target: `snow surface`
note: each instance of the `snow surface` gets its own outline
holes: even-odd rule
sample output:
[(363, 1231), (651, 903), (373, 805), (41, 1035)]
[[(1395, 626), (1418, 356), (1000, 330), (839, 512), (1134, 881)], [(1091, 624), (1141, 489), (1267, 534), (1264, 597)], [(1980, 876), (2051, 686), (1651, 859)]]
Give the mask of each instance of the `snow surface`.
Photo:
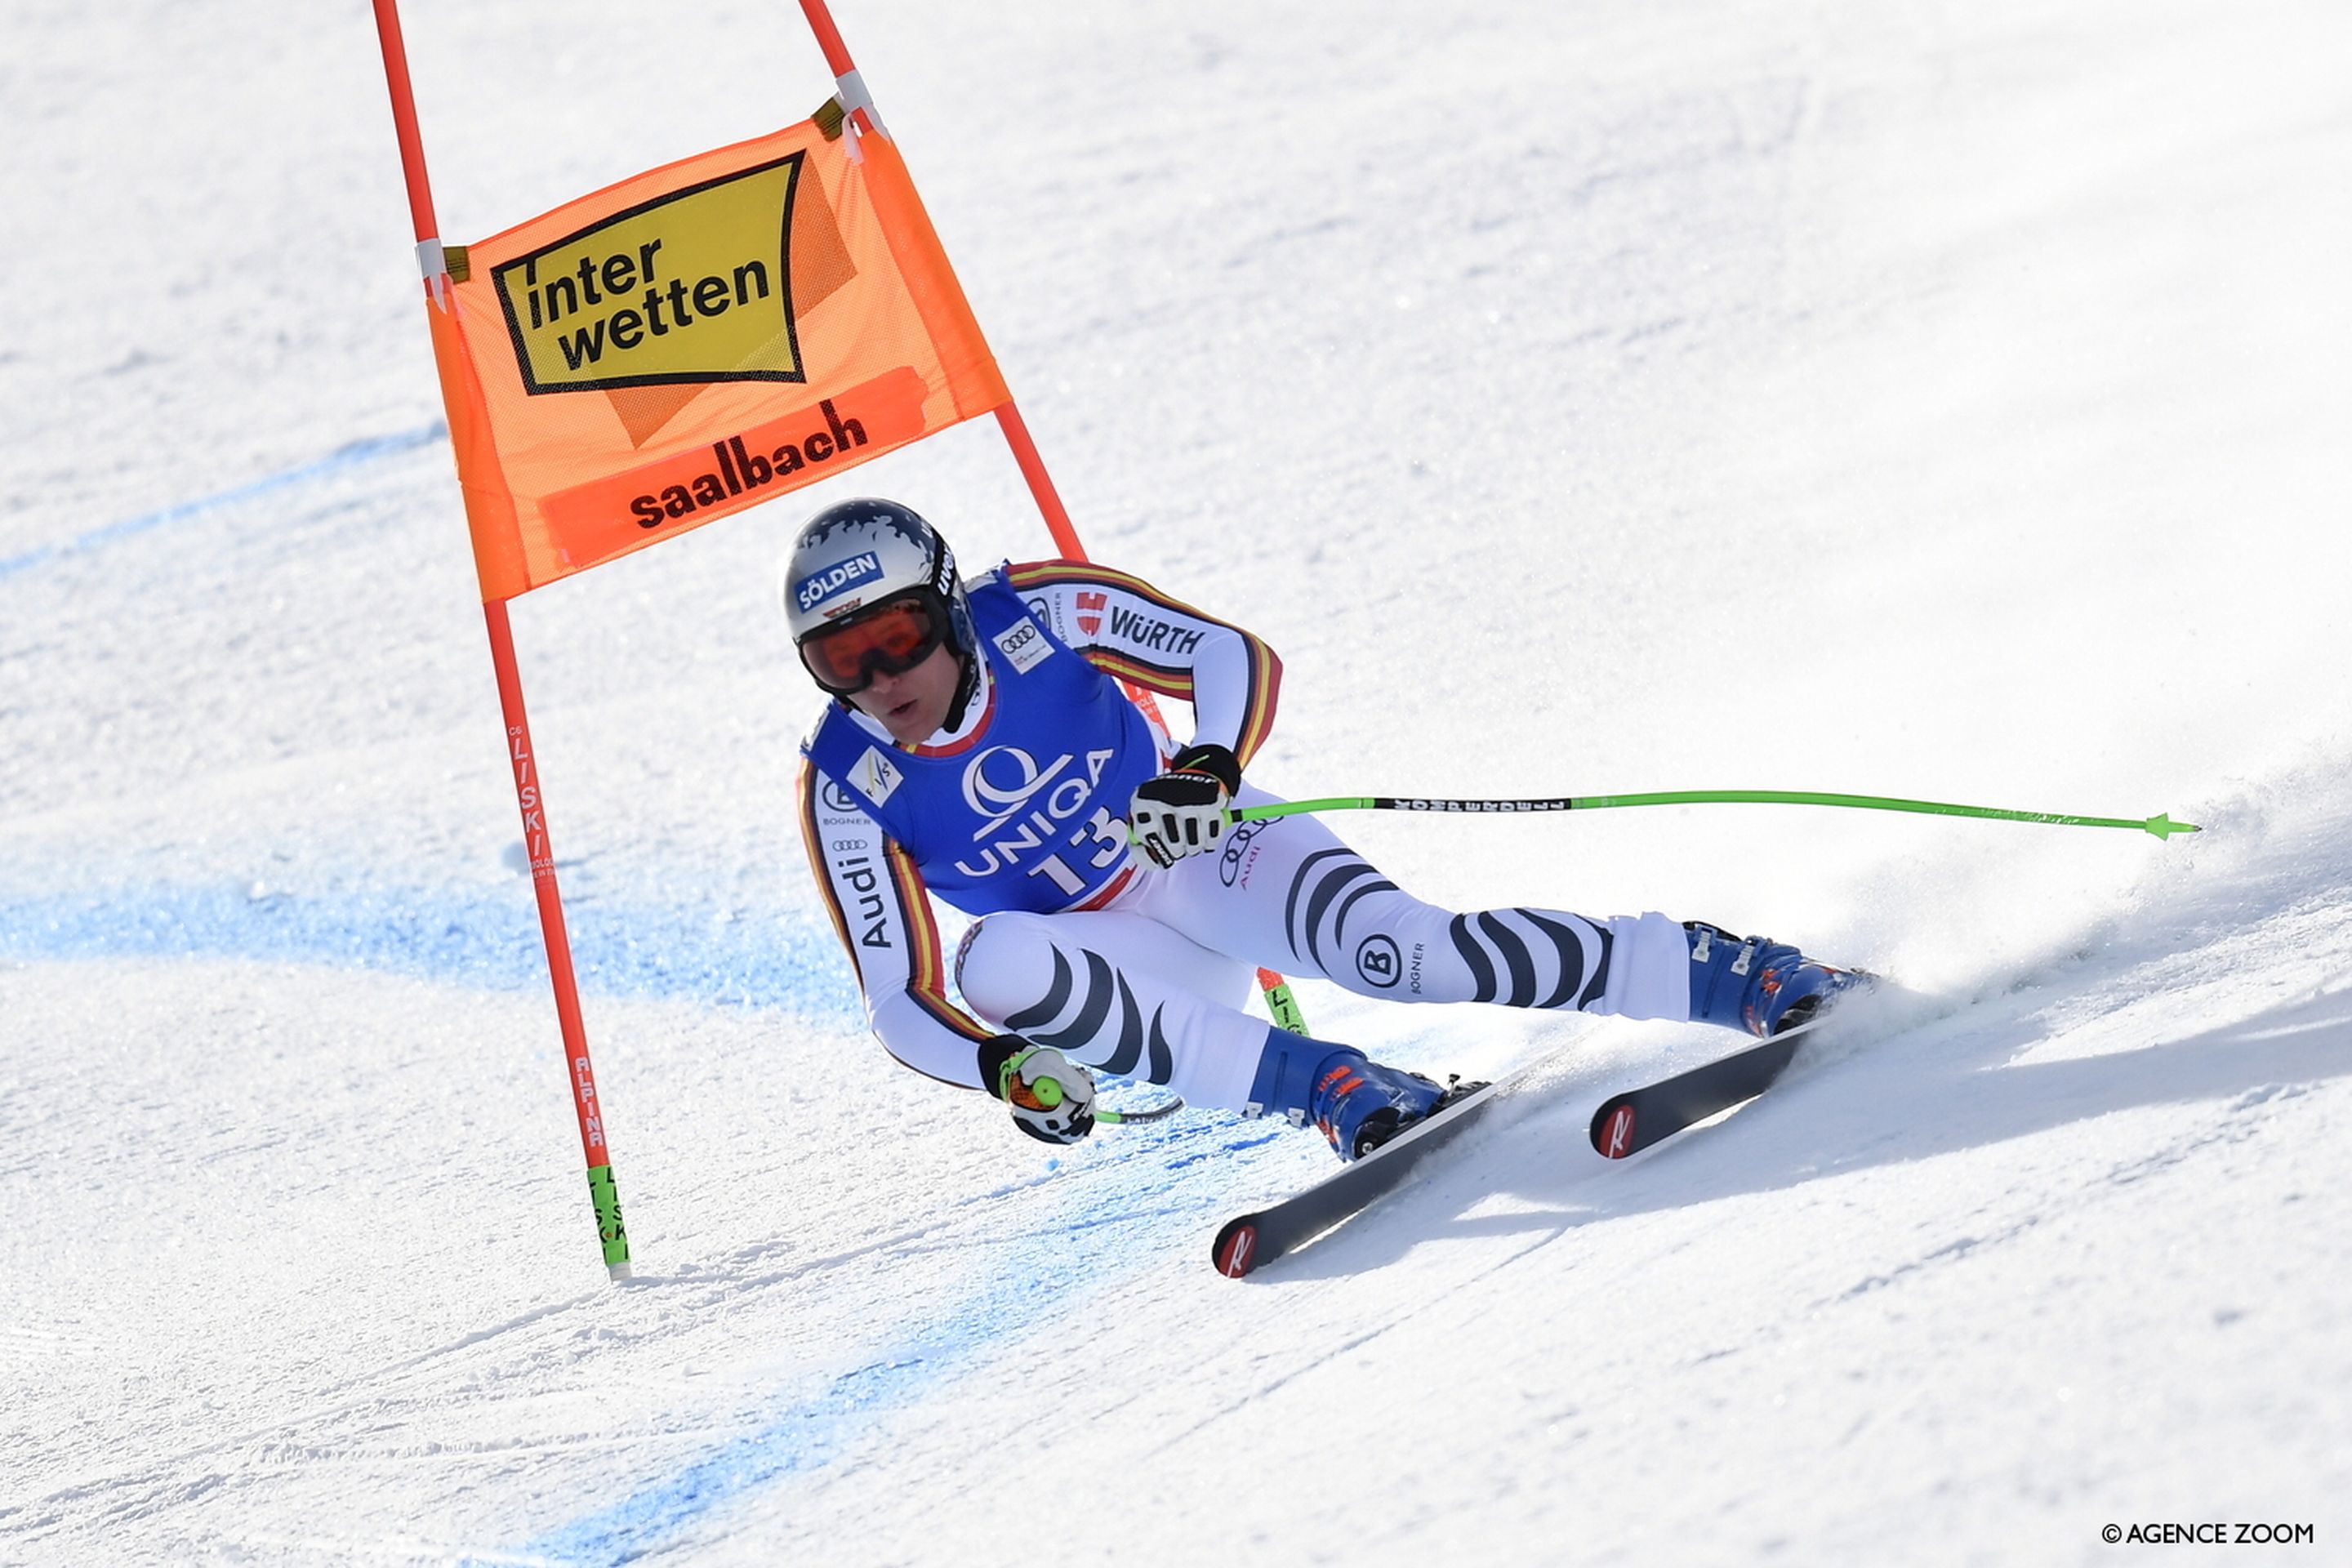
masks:
[[(791, 825), (792, 750), (813, 708), (766, 597), (780, 542), (814, 504), (884, 489), (943, 522), (968, 560), (1043, 554), (1044, 534), (988, 422), (518, 603), (514, 611), (638, 1279), (607, 1285), (593, 1244), (366, 6), (7, 4), (0, 80), (8, 307), (0, 374), (0, 1560), (15, 1563), (2031, 1563), (2352, 1561), (2352, 729), (2346, 705), (2352, 6), (2318, 3), (1324, 5), (841, 2), (839, 16), (1094, 553), (1265, 632), (1288, 663), (1283, 722), (1255, 776), (1288, 793), (1590, 794), (1696, 787), (1832, 789), (2203, 823), (2198, 838), (1732, 805), (1517, 822), (1360, 817), (1344, 826), (1389, 870), (1442, 900), (1668, 912), (1778, 933), (1906, 982), (1876, 1038), (1811, 1058), (1767, 1100), (1623, 1168), (1582, 1146), (1597, 1099), (1720, 1045), (1695, 1028), (1381, 1005), (1305, 987), (1317, 1028), (1433, 1071), (1547, 1065), (1445, 1167), (1374, 1216), (1240, 1284), (1206, 1265), (1215, 1224), (1322, 1171), (1314, 1141), (1202, 1113), (1053, 1157), (988, 1106), (898, 1072), (863, 1034)], [(478, 237), (638, 168), (803, 117), (831, 88), (792, 5), (410, 0), (405, 15), (446, 237)], [(2301, 1547), (2106, 1546), (2106, 1523), (2307, 1523)]]

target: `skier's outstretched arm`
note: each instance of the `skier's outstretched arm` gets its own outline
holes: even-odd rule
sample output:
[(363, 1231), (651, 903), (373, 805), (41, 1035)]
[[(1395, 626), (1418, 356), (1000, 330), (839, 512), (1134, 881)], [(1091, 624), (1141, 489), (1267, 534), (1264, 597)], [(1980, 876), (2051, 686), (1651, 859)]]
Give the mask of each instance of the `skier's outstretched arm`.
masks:
[(855, 969), (871, 1027), (887, 1050), (902, 1064), (932, 1078), (963, 1088), (994, 1088), (984, 1081), (980, 1048), (997, 1033), (953, 1005), (946, 996), (946, 973), (928, 892), (911, 859), (840, 787), (804, 760), (801, 776), (802, 826), (814, 877)]
[(1223, 748), (1245, 765), (1273, 728), (1283, 668), (1273, 650), (1254, 634), (1195, 610), (1132, 576), (1085, 563), (1052, 561), (1012, 566), (1005, 578), (1061, 639), (1090, 662), (1116, 678), (1191, 704), (1195, 717), (1193, 744)]

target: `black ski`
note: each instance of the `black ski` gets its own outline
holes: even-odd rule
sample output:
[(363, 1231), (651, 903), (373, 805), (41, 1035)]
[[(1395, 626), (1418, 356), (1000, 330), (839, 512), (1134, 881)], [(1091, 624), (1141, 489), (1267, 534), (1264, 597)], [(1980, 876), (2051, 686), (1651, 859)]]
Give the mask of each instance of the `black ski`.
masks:
[(1237, 1279), (1358, 1214), (1404, 1184), (1426, 1155), (1449, 1141), (1495, 1101), (1499, 1083), (1475, 1089), (1324, 1180), (1265, 1209), (1233, 1217), (1218, 1231), (1213, 1248), (1213, 1262), (1221, 1273)]
[[(1475, 1089), (1360, 1161), (1348, 1164), (1322, 1181), (1265, 1209), (1235, 1216), (1221, 1227), (1213, 1245), (1212, 1264), (1229, 1278), (1241, 1278), (1357, 1215), (1407, 1183), (1422, 1161), (1483, 1112), (1520, 1073)], [(1764, 1092), (1784, 1072), (1803, 1038), (1822, 1020), (1810, 1019), (1774, 1037), (1660, 1081), (1619, 1094), (1603, 1103), (1591, 1120), (1591, 1135), (1594, 1149), (1608, 1158), (1622, 1159)]]
[(1593, 1149), (1606, 1158), (1622, 1159), (1766, 1091), (1786, 1069), (1804, 1036), (1819, 1026), (1820, 1020), (1809, 1020), (1778, 1035), (1675, 1076), (1610, 1098), (1595, 1112), (1590, 1127)]

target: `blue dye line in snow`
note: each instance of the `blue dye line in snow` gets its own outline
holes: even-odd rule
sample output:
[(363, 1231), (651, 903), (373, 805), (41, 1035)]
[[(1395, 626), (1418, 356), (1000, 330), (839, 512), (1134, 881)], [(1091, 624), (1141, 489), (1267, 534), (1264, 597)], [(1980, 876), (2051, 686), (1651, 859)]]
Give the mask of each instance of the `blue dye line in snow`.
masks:
[[(908, 1351), (836, 1377), (824, 1393), (795, 1405), (756, 1433), (731, 1441), (676, 1474), (529, 1542), (514, 1554), (523, 1560), (580, 1565), (624, 1564), (658, 1548), (677, 1531), (738, 1498), (773, 1481), (822, 1468), (835, 1458), (846, 1436), (843, 1428), (906, 1407), (944, 1376), (948, 1368), (932, 1353)], [(948, 1349), (950, 1361), (971, 1346)]]
[[(1231, 1154), (1272, 1142), (1282, 1134), (1259, 1131), (1256, 1124), (1190, 1119), (1134, 1128), (1121, 1135), (1123, 1173), (1085, 1184), (1091, 1190), (1076, 1211), (998, 1251), (961, 1301), (926, 1312), (919, 1333), (809, 1394), (791, 1399), (751, 1433), (729, 1441), (670, 1475), (490, 1561), (522, 1560), (591, 1568), (630, 1563), (675, 1544), (679, 1532), (766, 1486), (824, 1469), (856, 1444), (874, 1437), (884, 1421), (930, 1400), (998, 1343), (1033, 1333), (1046, 1312), (1076, 1310), (1085, 1296), (1130, 1270), (1138, 1255), (1196, 1225), (1194, 1215), (1155, 1195), (1179, 1170), (1212, 1153)], [(1158, 1226), (1158, 1237), (1138, 1237), (1132, 1225)]]
[(61, 544), (42, 546), (11, 557), (0, 558), (0, 579), (72, 555), (89, 552), (182, 520), (331, 474), (376, 458), (438, 442), (447, 435), (446, 423), (439, 421), (415, 430), (353, 441), (321, 458), (231, 489), (94, 529)]
[[(1104, 1282), (1136, 1249), (1127, 1227), (1167, 1219), (1148, 1189), (1202, 1158), (1206, 1147), (1236, 1152), (1271, 1141), (1259, 1129), (1190, 1121), (1137, 1129), (1124, 1139), (1122, 1162), (1140, 1178), (1096, 1183), (1079, 1211), (998, 1255), (961, 1302), (923, 1321), (906, 1341), (809, 1394), (796, 1390), (752, 1432), (522, 1547), (523, 1559), (573, 1564), (624, 1564), (658, 1549), (700, 1520), (774, 1482), (823, 1469), (887, 1418), (919, 1405), (1004, 1336), (1018, 1333)], [(514, 889), (382, 889), (331, 895), (275, 893), (218, 886), (163, 885), (112, 892), (0, 895), (0, 960), (207, 958), (313, 963), (506, 990), (545, 985), (537, 923), (527, 895)], [(577, 900), (566, 911), (582, 988), (595, 993), (774, 1009), (849, 1031), (861, 1026), (830, 927), (801, 917), (717, 921), (708, 911)]]
[[(30, 961), (143, 958), (210, 958), (323, 964), (498, 990), (525, 990), (547, 984), (543, 948), (528, 891), (487, 887), (475, 893), (404, 889), (325, 895), (252, 892), (226, 886), (162, 886), (116, 891), (0, 896), (0, 958)], [(574, 900), (565, 909), (576, 973), (583, 990), (604, 995), (680, 1000), (781, 1011), (853, 1030), (861, 1024), (828, 927), (793, 918), (722, 920), (707, 910)]]

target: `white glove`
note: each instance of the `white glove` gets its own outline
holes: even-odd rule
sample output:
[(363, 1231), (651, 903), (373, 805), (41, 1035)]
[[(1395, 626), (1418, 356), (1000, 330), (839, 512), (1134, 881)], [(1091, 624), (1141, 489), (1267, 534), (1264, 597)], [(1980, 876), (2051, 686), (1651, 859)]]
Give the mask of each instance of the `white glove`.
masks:
[(1231, 750), (1217, 745), (1195, 745), (1178, 754), (1169, 771), (1145, 782), (1134, 791), (1129, 808), (1130, 841), (1163, 870), (1184, 858), (1214, 848), (1231, 822), (1231, 795), (1239, 785), (1239, 765)]
[[(1007, 1035), (996, 1037), (982, 1047), (984, 1070), (992, 1089), (1007, 1104), (1020, 1131), (1042, 1142), (1070, 1145), (1087, 1137), (1095, 1125), (1093, 1080), (1088, 1070), (1053, 1047), (1034, 1046), (1019, 1036)], [(991, 1057), (999, 1058), (992, 1071), (986, 1071), (985, 1064)]]

